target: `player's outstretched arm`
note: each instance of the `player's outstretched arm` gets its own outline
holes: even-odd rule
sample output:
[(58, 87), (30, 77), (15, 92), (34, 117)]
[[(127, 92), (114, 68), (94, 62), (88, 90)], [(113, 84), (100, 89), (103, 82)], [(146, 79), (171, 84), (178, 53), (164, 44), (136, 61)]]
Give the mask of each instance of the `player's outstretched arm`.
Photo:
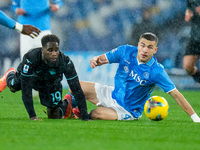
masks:
[(9, 17), (4, 13), (1, 10), (0, 12), (0, 24), (7, 27), (11, 29), (14, 29), (22, 33), (23, 34), (28, 35), (33, 38), (39, 35), (40, 31), (39, 29), (31, 25), (23, 25), (17, 22)]
[(94, 57), (90, 60), (90, 66), (91, 68), (95, 68), (96, 66), (100, 66), (104, 64), (107, 64), (108, 62), (108, 61), (105, 54), (102, 55)]
[(199, 117), (195, 112), (191, 106), (182, 94), (176, 89), (172, 90), (174, 91), (169, 92), (169, 93), (175, 100), (180, 107), (189, 115), (194, 122), (200, 122), (200, 118)]

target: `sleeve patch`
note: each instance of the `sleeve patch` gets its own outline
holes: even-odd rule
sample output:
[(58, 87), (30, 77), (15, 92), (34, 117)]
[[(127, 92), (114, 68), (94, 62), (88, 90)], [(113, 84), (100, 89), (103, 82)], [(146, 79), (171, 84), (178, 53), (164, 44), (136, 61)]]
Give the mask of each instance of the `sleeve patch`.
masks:
[(26, 73), (27, 75), (29, 68), (29, 66), (25, 64), (23, 68), (23, 73)]

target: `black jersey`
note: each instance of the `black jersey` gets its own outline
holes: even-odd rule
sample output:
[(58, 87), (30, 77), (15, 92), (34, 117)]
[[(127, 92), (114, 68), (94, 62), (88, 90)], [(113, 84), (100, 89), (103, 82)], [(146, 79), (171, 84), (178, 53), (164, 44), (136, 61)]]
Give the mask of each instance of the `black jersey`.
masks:
[(42, 59), (42, 57), (41, 48), (35, 48), (37, 49), (33, 49), (24, 55), (23, 61), (20, 64), (17, 69), (17, 73), (19, 77), (20, 75), (21, 81), (22, 99), (23, 99), (25, 106), (28, 112), (30, 117), (35, 115), (35, 112), (33, 106), (32, 93), (32, 89), (38, 90), (40, 99), (42, 105), (49, 107), (55, 107), (59, 106), (62, 102), (62, 87), (61, 82), (63, 78), (63, 74), (64, 74), (71, 89), (75, 97), (75, 98), (78, 102), (78, 106), (80, 110), (81, 115), (85, 120), (87, 117), (87, 108), (84, 95), (79, 83), (79, 80), (73, 63), (68, 56), (64, 55), (61, 51), (59, 54), (58, 60), (55, 64), (51, 65), (46, 64)]
[[(32, 49), (30, 52), (25, 55), (22, 62), (19, 66), (17, 70), (24, 76), (32, 76), (35, 82), (37, 82), (43, 86), (41, 87), (48, 86), (53, 86), (59, 82), (63, 79), (63, 73), (64, 73), (66, 78), (69, 79), (75, 78), (77, 75), (73, 64), (69, 57), (60, 52), (57, 62), (55, 65), (56, 66), (50, 66), (43, 61), (42, 59), (41, 48), (35, 48), (37, 49)], [(40, 88), (40, 86), (38, 85), (39, 87), (37, 88)], [(45, 86), (44, 84), (45, 82)]]
[(200, 5), (200, 0), (187, 0), (187, 5), (188, 9), (190, 9), (193, 13), (193, 17), (191, 19), (191, 31), (190, 35), (191, 33), (191, 38), (195, 40), (196, 41), (200, 41), (200, 16), (196, 11), (196, 7), (199, 7)]

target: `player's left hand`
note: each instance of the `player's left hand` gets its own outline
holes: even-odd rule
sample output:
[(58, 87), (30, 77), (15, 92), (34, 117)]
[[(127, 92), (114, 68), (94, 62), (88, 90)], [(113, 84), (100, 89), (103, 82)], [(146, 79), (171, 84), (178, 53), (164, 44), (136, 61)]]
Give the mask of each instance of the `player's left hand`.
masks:
[(50, 7), (51, 11), (56, 12), (59, 10), (59, 5), (53, 4), (51, 4)]
[(31, 25), (23, 25), (23, 29), (21, 33), (24, 34), (28, 35), (32, 38), (37, 37), (41, 31), (37, 28)]

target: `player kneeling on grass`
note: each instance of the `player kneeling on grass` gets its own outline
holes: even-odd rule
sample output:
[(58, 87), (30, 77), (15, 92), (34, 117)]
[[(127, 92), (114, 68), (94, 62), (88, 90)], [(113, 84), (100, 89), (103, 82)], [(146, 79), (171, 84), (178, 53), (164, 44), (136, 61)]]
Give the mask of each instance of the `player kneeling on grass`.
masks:
[[(138, 47), (128, 45), (124, 45), (110, 51), (105, 54), (95, 57), (90, 61), (90, 66), (93, 68), (109, 63), (119, 63), (119, 67), (115, 76), (115, 86), (110, 86), (102, 85), (98, 83), (87, 82), (83, 81), (79, 82), (87, 100), (98, 106), (102, 106), (93, 110), (90, 114), (91, 119), (114, 120), (138, 120), (141, 116), (144, 109), (144, 104), (149, 98), (155, 86), (156, 85), (160, 86), (165, 92), (170, 94), (182, 109), (191, 117), (194, 122), (200, 122), (200, 119), (188, 102), (184, 97), (176, 88), (165, 71), (161, 64), (158, 63), (156, 59), (153, 55), (157, 52), (158, 48), (157, 47), (158, 40), (155, 34), (149, 33), (144, 33), (139, 40)], [(74, 94), (72, 89), (71, 93)]]
[(60, 41), (56, 35), (47, 35), (42, 38), (42, 47), (33, 49), (26, 53), (22, 61), (18, 67), (17, 71), (13, 68), (9, 69), (0, 80), (0, 93), (4, 90), (7, 85), (13, 93), (20, 90), (22, 91), (22, 99), (31, 120), (38, 120), (33, 106), (32, 89), (38, 90), (41, 104), (47, 107), (48, 119), (70, 118), (72, 114), (71, 97), (69, 94), (65, 95), (64, 100), (62, 100), (62, 86), (61, 82), (64, 74), (67, 80), (68, 84), (70, 88), (74, 94), (76, 101), (78, 101), (78, 106), (82, 120), (88, 120), (87, 107), (85, 98), (79, 82), (79, 80), (73, 63), (68, 56), (64, 55), (59, 49), (59, 45)]

